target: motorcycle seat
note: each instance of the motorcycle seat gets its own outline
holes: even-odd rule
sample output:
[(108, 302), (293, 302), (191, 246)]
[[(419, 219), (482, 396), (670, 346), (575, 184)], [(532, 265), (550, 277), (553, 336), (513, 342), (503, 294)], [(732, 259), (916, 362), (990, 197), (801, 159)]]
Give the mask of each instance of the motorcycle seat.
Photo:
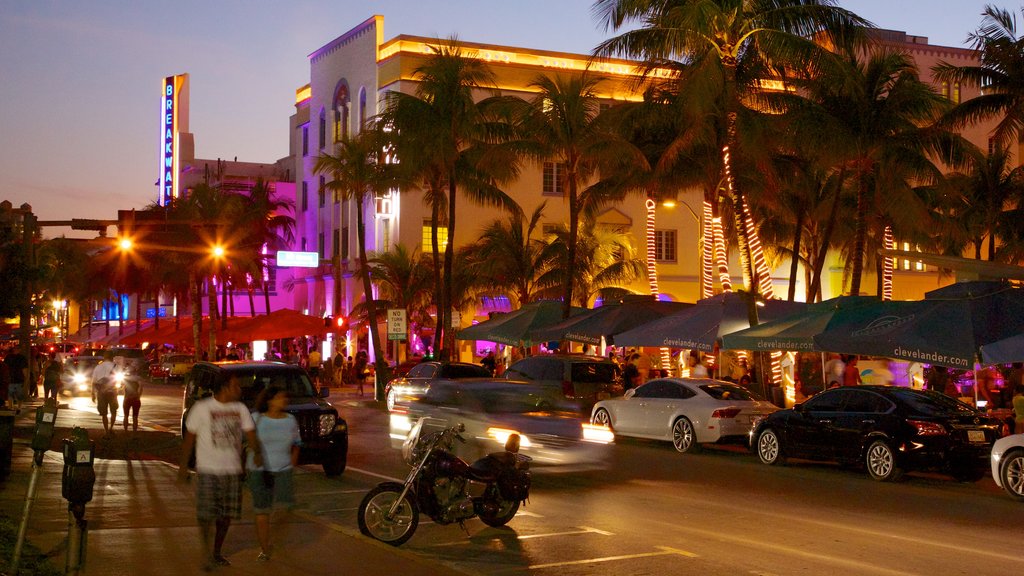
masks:
[(467, 475), (469, 479), (480, 482), (492, 482), (496, 481), (501, 471), (515, 465), (515, 454), (504, 452), (495, 452), (484, 457), (471, 464)]

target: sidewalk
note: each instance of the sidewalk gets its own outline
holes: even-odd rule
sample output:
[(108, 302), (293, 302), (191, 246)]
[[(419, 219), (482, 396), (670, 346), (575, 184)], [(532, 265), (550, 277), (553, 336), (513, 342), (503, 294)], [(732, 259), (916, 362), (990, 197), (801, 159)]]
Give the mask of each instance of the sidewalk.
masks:
[[(200, 572), (199, 532), (195, 518), (194, 486), (176, 483), (177, 467), (158, 460), (97, 459), (95, 463), (96, 481), (93, 500), (85, 507), (88, 524), (87, 563), (83, 574), (139, 573), (156, 576), (194, 575)], [(354, 574), (370, 576), (427, 576), (464, 573), (453, 568), (359, 535), (357, 527), (334, 524), (300, 508), (286, 522), (275, 523), (275, 548), (271, 562), (259, 562), (251, 503), (244, 498), (242, 520), (233, 523), (223, 550), (233, 565), (216, 569), (215, 574)], [(63, 570), (68, 526), (67, 502), (61, 498), (62, 454), (48, 450), (44, 458), (28, 530), (28, 539), (50, 557), (54, 567)], [(0, 509), (17, 523), (21, 519), (32, 467), (32, 452), (27, 440), (16, 438), (10, 477), (0, 484)], [(77, 425), (92, 430), (103, 429), (98, 415), (67, 409), (58, 414), (58, 427)], [(24, 406), (15, 427), (33, 427), (37, 402)], [(300, 490), (305, 474), (296, 474), (296, 481)], [(349, 395), (338, 394), (337, 401)]]

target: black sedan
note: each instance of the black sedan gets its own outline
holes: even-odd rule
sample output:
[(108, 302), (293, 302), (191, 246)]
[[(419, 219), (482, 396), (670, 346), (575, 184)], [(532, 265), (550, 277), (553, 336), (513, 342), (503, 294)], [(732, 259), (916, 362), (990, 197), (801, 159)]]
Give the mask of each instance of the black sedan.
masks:
[(766, 465), (780, 464), (788, 457), (837, 461), (845, 465), (864, 465), (872, 479), (895, 482), (907, 470), (937, 469), (950, 473), (960, 481), (974, 481), (984, 476), (991, 447), (999, 435), (999, 423), (965, 404), (939, 393), (892, 386), (858, 386), (827, 390), (793, 408), (772, 413), (757, 423), (751, 432), (751, 446)]
[(420, 363), (410, 369), (406, 375), (392, 380), (385, 385), (385, 398), (388, 411), (394, 411), (396, 403), (406, 402), (422, 396), (435, 382), (485, 378), (491, 378), (491, 372), (480, 365), (470, 363), (429, 361)]

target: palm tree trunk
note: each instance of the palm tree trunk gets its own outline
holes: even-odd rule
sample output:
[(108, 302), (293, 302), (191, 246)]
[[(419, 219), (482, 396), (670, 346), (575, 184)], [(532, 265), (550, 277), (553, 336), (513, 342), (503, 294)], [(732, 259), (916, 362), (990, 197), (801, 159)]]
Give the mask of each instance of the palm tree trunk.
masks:
[(433, 340), (433, 347), (435, 354), (440, 350), (440, 340), (447, 331), (443, 329), (443, 315), (444, 301), (442, 275), (441, 256), (438, 232), (441, 205), (436, 201), (432, 202), (431, 231), (433, 252), (432, 256), (434, 267), (434, 298), (436, 319), (435, 324), (435, 332)]
[(225, 279), (222, 275), (221, 282), (222, 292), (220, 313), (221, 327), (223, 331), (227, 326), (228, 306), (228, 287)]
[(988, 236), (989, 240), (988, 251), (988, 261), (995, 261), (995, 249), (996, 237), (994, 233), (990, 233)]
[(160, 304), (160, 292), (159, 287), (154, 295), (154, 329), (159, 331), (160, 323), (160, 313), (161, 309)]
[(858, 177), (857, 205), (855, 219), (855, 234), (853, 254), (853, 269), (851, 275), (850, 295), (859, 295), (865, 255), (867, 228), (867, 212), (868, 208), (867, 193), (868, 180), (865, 173), (861, 171)]
[(265, 308), (265, 314), (268, 315), (271, 313), (270, 299), (268, 281), (263, 281), (263, 289)]
[(444, 267), (443, 299), (444, 307), (443, 313), (444, 339), (444, 359), (457, 359), (454, 348), (454, 331), (452, 327), (453, 279), (453, 268), (456, 222), (455, 206), (457, 188), (453, 169), (449, 175), (448, 208), (447, 220), (448, 224), (447, 241), (445, 250)]
[(579, 200), (577, 196), (577, 183), (575, 162), (570, 158), (571, 165), (567, 170), (569, 210), (569, 233), (567, 249), (566, 275), (564, 291), (565, 296), (562, 314), (563, 319), (569, 318), (573, 302), (573, 291), (576, 275), (576, 258), (578, 238), (579, 218)]
[(209, 327), (209, 331), (208, 354), (211, 361), (216, 360), (216, 325), (217, 301), (213, 274), (211, 273), (207, 278), (208, 299), (210, 320)]
[(136, 318), (135, 333), (137, 334), (141, 327), (142, 316), (141, 311), (142, 292), (136, 292)]
[(357, 226), (360, 266), (371, 341), (375, 356), (376, 375), (375, 380), (375, 400), (379, 401), (383, 399), (383, 384), (386, 380), (387, 363), (384, 359), (384, 351), (381, 347), (381, 341), (377, 321), (377, 314), (375, 300), (373, 295), (368, 260), (366, 255), (365, 228), (363, 217), (363, 193), (357, 193)]
[(191, 296), (193, 327), (192, 325), (195, 361), (201, 360), (201, 330), (202, 316), (201, 287), (200, 280), (194, 272), (190, 272), (189, 284)]
[(802, 237), (803, 226), (806, 210), (802, 208), (797, 210), (790, 270), (788, 297), (788, 301), (794, 301), (795, 296), (798, 271)]
[(248, 287), (248, 298), (250, 309), (250, 316), (255, 318), (256, 314), (255, 311), (254, 292), (254, 288), (251, 282)]
[(714, 278), (713, 274), (714, 258), (714, 234), (712, 201), (705, 190), (702, 208), (701, 237), (701, 252), (700, 293), (702, 299), (713, 296)]
[(835, 194), (826, 227), (819, 246), (818, 251), (813, 263), (813, 275), (811, 284), (809, 290), (809, 296), (815, 299), (810, 301), (816, 301), (821, 288), (823, 267), (827, 256), (828, 248), (831, 243), (831, 239), (837, 221), (843, 183), (845, 179), (845, 170), (841, 169), (837, 178), (835, 186)]

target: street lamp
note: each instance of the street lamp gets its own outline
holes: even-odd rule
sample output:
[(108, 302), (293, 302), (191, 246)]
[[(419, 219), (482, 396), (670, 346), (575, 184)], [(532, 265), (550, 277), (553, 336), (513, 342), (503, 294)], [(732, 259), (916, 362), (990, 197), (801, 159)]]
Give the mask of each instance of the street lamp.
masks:
[(118, 243), (118, 247), (123, 251), (130, 251), (133, 247), (133, 242), (130, 238), (126, 237), (122, 237)]

